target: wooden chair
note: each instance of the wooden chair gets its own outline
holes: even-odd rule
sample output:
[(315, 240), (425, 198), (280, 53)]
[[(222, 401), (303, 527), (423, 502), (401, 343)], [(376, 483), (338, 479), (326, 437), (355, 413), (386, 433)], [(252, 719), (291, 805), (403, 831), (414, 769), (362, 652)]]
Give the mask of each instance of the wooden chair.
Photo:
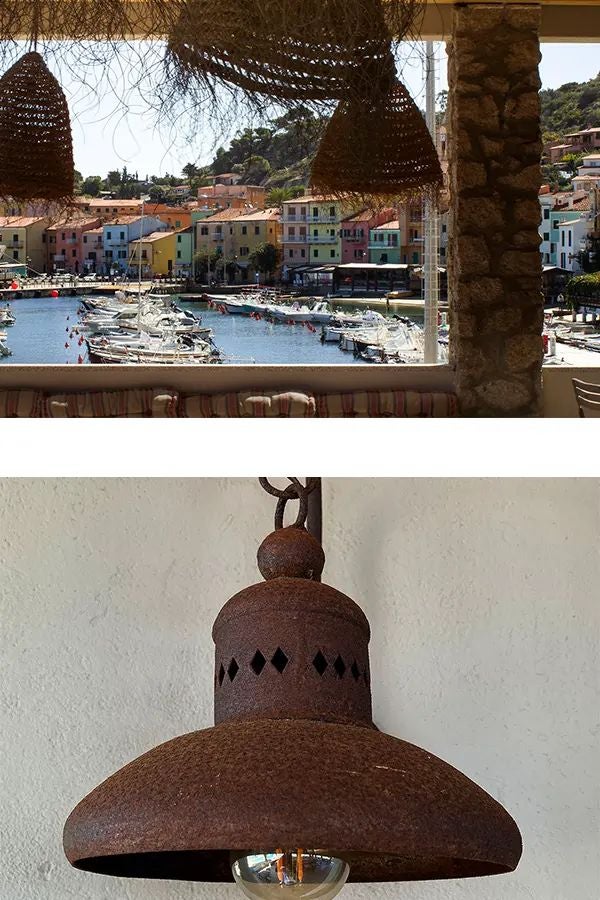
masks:
[(578, 379), (572, 379), (574, 389), (579, 409), (579, 417), (600, 417), (600, 384), (595, 384), (582, 381)]

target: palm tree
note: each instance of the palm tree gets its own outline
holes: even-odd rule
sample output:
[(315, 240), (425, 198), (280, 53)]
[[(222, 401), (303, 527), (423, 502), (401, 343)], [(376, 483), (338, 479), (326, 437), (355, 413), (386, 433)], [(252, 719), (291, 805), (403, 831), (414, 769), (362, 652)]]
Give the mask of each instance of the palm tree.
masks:
[(268, 207), (280, 207), (284, 201), (293, 199), (294, 193), (291, 188), (273, 188), (268, 192), (266, 199), (266, 203)]

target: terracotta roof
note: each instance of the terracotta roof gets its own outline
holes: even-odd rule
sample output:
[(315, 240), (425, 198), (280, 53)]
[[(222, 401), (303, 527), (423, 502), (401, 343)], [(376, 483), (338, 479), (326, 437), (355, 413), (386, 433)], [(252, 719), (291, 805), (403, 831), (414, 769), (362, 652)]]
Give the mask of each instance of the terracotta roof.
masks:
[[(79, 218), (81, 219), (75, 218), (49, 226), (46, 230), (51, 231), (58, 231), (63, 229), (76, 228), (84, 228), (87, 224), (93, 227), (97, 226), (98, 218), (91, 219)], [(89, 232), (89, 229), (85, 230)]]
[(248, 210), (228, 208), (229, 209), (220, 210), (214, 214), (199, 221), (202, 224), (209, 224), (218, 221), (216, 222), (230, 221), (238, 218), (242, 215), (246, 215)]
[(247, 221), (277, 221), (280, 217), (280, 213), (278, 208), (269, 208), (262, 210), (256, 210), (237, 217), (239, 219)]
[(103, 234), (103, 230), (102, 226), (97, 228), (91, 229), (87, 231), (86, 232), (87, 235), (98, 235), (102, 236)]
[(141, 207), (141, 200), (125, 200), (93, 198), (89, 199), (83, 199), (77, 199), (75, 202), (81, 205), (85, 205), (91, 207), (108, 206), (127, 208)]
[[(144, 236), (141, 239), (141, 243), (151, 243), (172, 236), (176, 233), (173, 231), (157, 231)], [(140, 242), (139, 238), (129, 242), (135, 244)]]
[(573, 210), (582, 211), (587, 211), (591, 210), (591, 204), (589, 196), (573, 202)]
[(311, 195), (309, 194), (289, 200), (283, 201), (284, 205), (293, 204), (303, 204), (312, 202), (321, 203), (329, 202), (330, 203), (339, 203), (338, 198), (327, 196)]
[(15, 217), (0, 217), (0, 228), (9, 227), (15, 227), (19, 228), (23, 227), (27, 227), (36, 223), (45, 221), (45, 217), (28, 217), (19, 216)]
[(600, 131), (600, 126), (594, 127), (571, 133), (565, 135), (565, 137), (575, 137), (580, 135), (594, 133)]
[[(369, 221), (377, 216), (377, 211), (367, 208), (356, 213), (349, 215), (342, 220), (342, 224), (349, 222), (364, 222)], [(383, 210), (383, 212), (389, 213), (390, 216), (393, 216), (393, 210)]]
[(396, 219), (382, 224), (374, 227), (372, 230), (399, 230), (400, 226), (399, 220)]
[(137, 215), (133, 216), (122, 216), (105, 223), (104, 227), (108, 228), (120, 225), (126, 225), (140, 220), (142, 215)]

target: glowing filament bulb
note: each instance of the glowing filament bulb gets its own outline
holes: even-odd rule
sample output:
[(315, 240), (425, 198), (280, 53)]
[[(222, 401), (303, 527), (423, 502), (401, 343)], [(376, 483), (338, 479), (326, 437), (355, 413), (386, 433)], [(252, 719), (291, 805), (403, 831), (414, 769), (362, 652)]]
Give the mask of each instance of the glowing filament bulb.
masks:
[[(330, 900), (337, 895), (346, 882), (349, 872), (348, 864), (321, 851), (307, 851), (302, 849), (286, 851), (278, 849), (272, 852), (254, 853), (245, 856), (232, 855), (232, 872), (235, 881), (246, 895), (254, 900), (269, 900), (269, 898), (278, 897), (284, 900), (284, 898), (301, 897), (312, 900)], [(282, 888), (285, 892), (283, 899), (281, 893)]]

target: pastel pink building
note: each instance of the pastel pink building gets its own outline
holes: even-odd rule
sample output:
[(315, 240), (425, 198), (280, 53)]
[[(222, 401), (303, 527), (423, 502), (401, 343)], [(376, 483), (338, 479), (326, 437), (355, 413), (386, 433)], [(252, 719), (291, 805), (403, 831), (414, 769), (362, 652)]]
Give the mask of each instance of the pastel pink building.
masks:
[(364, 209), (345, 218), (341, 223), (341, 244), (342, 250), (341, 255), (342, 263), (369, 262), (369, 236), (370, 230), (393, 220), (396, 216), (395, 210), (388, 208), (377, 212), (371, 209)]
[(91, 219), (79, 218), (74, 219), (50, 226), (47, 230), (47, 272), (63, 271), (75, 274), (83, 273), (86, 269), (84, 262), (88, 257), (88, 247), (83, 238), (89, 232), (98, 228), (101, 222), (99, 218)]

